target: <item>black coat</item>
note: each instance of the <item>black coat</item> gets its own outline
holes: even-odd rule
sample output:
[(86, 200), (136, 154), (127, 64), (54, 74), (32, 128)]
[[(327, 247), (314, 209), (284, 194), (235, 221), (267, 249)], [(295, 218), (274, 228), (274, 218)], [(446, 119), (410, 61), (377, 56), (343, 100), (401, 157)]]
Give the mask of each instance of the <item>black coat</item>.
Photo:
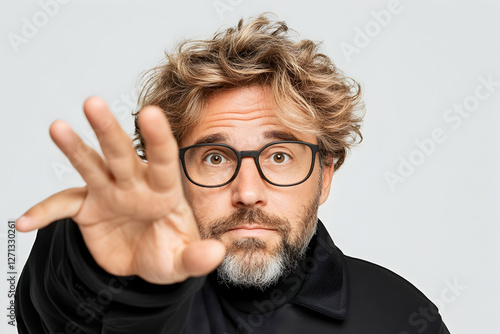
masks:
[(148, 283), (137, 277), (115, 277), (102, 270), (93, 260), (84, 243), (76, 223), (68, 219), (53, 224), (39, 231), (29, 258), (20, 278), (16, 294), (16, 312), (19, 333), (51, 333), (55, 334), (78, 333), (127, 333), (224, 334), (228, 333), (289, 334), (343, 333), (358, 334), (449, 334), (435, 306), (414, 286), (389, 270), (365, 261), (345, 256), (333, 243), (322, 223), (318, 222), (318, 230), (311, 242), (305, 258), (293, 272), (277, 284), (264, 291), (231, 287), (218, 284), (214, 273), (202, 278), (191, 278), (182, 283), (162, 286)]

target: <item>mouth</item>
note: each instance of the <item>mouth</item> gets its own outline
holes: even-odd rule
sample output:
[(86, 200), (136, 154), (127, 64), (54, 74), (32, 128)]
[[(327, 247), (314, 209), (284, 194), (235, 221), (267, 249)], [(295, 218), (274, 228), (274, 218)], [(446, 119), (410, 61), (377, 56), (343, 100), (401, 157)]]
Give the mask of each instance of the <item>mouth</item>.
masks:
[(275, 233), (278, 231), (277, 230), (266, 226), (253, 224), (251, 225), (241, 225), (234, 228), (228, 230), (226, 233), (232, 234), (236, 236), (243, 237), (259, 237), (267, 235), (271, 233)]

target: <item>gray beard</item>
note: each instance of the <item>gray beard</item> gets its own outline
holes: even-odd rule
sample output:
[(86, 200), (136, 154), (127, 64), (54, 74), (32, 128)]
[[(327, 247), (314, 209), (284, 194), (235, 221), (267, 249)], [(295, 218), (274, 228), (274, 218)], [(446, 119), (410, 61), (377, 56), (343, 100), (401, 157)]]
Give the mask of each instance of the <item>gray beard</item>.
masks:
[[(260, 240), (252, 238), (237, 240), (233, 245), (241, 251), (228, 253), (217, 270), (218, 282), (229, 285), (246, 288), (258, 288), (263, 290), (277, 283), (282, 277), (286, 277), (297, 265), (300, 260), (304, 257), (308, 243), (299, 248), (291, 246), (287, 244), (282, 244), (275, 254), (270, 255), (265, 252), (265, 243)], [(260, 249), (260, 244), (263, 244), (262, 249)], [(254, 248), (258, 249), (251, 251)]]
[(275, 284), (282, 278), (287, 276), (298, 264), (304, 257), (309, 244), (316, 231), (317, 221), (318, 198), (304, 208), (300, 225), (301, 229), (292, 232), (290, 224), (287, 219), (267, 214), (260, 209), (241, 209), (231, 216), (213, 221), (207, 226), (200, 227), (201, 236), (205, 239), (209, 238), (218, 239), (227, 231), (242, 224), (250, 224), (254, 223), (276, 229), (280, 236), (279, 245), (272, 252), (269, 247), (265, 241), (255, 238), (246, 238), (237, 240), (227, 247), (227, 253), (223, 261), (216, 271), (220, 283), (245, 288), (257, 288), (263, 290)]

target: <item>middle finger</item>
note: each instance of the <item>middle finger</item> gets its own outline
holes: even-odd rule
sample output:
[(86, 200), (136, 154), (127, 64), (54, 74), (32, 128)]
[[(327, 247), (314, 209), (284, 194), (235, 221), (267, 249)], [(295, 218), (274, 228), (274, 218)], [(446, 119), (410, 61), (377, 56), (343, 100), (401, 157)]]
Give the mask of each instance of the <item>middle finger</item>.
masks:
[(134, 174), (138, 159), (129, 136), (124, 132), (106, 104), (103, 100), (97, 97), (91, 97), (86, 100), (84, 104), (84, 111), (88, 120), (95, 132), (110, 171), (115, 178), (118, 184), (126, 184), (130, 182)]

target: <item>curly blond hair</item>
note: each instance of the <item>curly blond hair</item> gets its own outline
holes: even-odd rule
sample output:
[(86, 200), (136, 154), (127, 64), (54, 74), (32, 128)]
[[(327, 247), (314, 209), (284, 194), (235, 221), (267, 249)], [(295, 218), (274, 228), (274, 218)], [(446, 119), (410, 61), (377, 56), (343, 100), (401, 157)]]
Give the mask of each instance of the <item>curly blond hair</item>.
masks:
[[(139, 96), (139, 109), (147, 105), (157, 105), (163, 110), (170, 123), (175, 137), (179, 143), (199, 121), (204, 105), (212, 94), (221, 90), (253, 85), (270, 86), (278, 110), (278, 119), (288, 128), (313, 134), (317, 137), (321, 160), (326, 164), (333, 159), (336, 171), (343, 163), (349, 148), (355, 143), (362, 140), (360, 128), (364, 108), (360, 98), (361, 89), (359, 84), (339, 71), (328, 57), (318, 51), (320, 45), (310, 40), (294, 40), (285, 22), (273, 21), (265, 13), (245, 23), (241, 19), (236, 27), (217, 32), (210, 40), (188, 40), (180, 44), (174, 53), (166, 53), (165, 59), (156, 67), (146, 72), (143, 78), (143, 88)], [(136, 137), (136, 147), (140, 156), (145, 159), (144, 141), (137, 122), (138, 111), (135, 115)]]

